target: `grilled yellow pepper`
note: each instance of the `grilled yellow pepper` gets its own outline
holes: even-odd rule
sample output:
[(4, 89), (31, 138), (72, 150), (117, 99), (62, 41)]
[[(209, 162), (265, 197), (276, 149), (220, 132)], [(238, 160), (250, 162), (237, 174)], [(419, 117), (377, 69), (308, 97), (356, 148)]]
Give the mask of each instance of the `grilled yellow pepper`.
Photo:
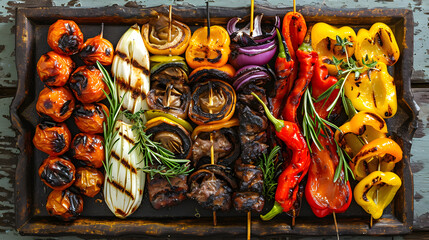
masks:
[(379, 138), (369, 143), (362, 147), (358, 154), (354, 157), (350, 163), (350, 167), (352, 168), (354, 175), (357, 180), (362, 180), (369, 174), (374, 171), (379, 170), (384, 172), (388, 172), (392, 171), (396, 163), (402, 160), (402, 150), (398, 144), (394, 141), (388, 138)]
[[(355, 51), (356, 35), (355, 31), (351, 28), (347, 26), (337, 28), (323, 22), (319, 22), (314, 25), (311, 31), (311, 40), (313, 49), (317, 52), (319, 56), (325, 56), (327, 57), (324, 61), (328, 69), (329, 75), (337, 75), (337, 70), (333, 62), (333, 56), (340, 60), (353, 55)], [(343, 50), (342, 46), (336, 45), (338, 43), (336, 39), (338, 35), (342, 39), (346, 38), (353, 45), (346, 45), (347, 52), (347, 56)]]
[(346, 96), (351, 100), (353, 106), (360, 111), (371, 111), (376, 113), (384, 118), (389, 118), (395, 115), (397, 110), (397, 99), (395, 83), (393, 77), (388, 72), (386, 64), (380, 62), (374, 67), (377, 69), (370, 69), (364, 73), (360, 74), (359, 78), (355, 78), (355, 74), (350, 74), (345, 83), (344, 87)]
[(357, 35), (357, 41), (356, 45), (355, 54), (357, 61), (360, 62), (368, 56), (368, 59), (373, 60), (378, 62), (382, 62), (389, 66), (391, 66), (396, 63), (400, 56), (400, 52), (394, 35), (392, 31), (386, 24), (382, 23), (376, 23), (372, 25), (369, 31), (365, 29), (360, 29)]
[(371, 214), (374, 219), (379, 219), (382, 215), (384, 210), (390, 203), (393, 199), (396, 193), (402, 184), (401, 180), (399, 176), (392, 172), (387, 172), (375, 171), (359, 182), (356, 186), (354, 190), (354, 196), (356, 203), (360, 205), (367, 213)]
[(340, 147), (346, 151), (350, 157), (356, 156), (363, 146), (367, 143), (379, 138), (385, 138), (387, 133), (387, 127), (385, 122), (383, 118), (372, 112), (367, 112), (363, 111), (358, 113), (348, 122), (339, 127), (340, 131), (337, 130), (335, 133), (335, 140), (339, 143)]

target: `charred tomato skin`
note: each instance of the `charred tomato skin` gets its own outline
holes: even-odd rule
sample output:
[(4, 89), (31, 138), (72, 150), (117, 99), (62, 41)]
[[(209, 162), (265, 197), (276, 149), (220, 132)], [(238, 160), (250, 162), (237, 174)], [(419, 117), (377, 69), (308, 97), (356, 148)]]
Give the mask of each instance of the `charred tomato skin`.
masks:
[(86, 65), (94, 65), (98, 61), (103, 65), (107, 66), (112, 64), (114, 53), (114, 49), (112, 43), (100, 35), (96, 36), (96, 37), (88, 39), (83, 45), (79, 54), (80, 58), (83, 60)]
[(47, 199), (46, 208), (50, 216), (54, 216), (59, 218), (65, 221), (70, 221), (76, 219), (80, 215), (83, 210), (83, 198), (78, 194), (76, 194), (67, 189), (68, 190), (55, 190), (50, 193)]
[(72, 93), (67, 88), (63, 87), (51, 87), (49, 88), (45, 87), (40, 93), (36, 105), (36, 110), (41, 117), (47, 119), (52, 120), (56, 122), (62, 122), (69, 118), (74, 110), (75, 104), (75, 100)]
[(55, 51), (51, 51), (41, 56), (37, 64), (37, 70), (39, 77), (42, 82), (48, 86), (52, 86), (59, 87), (64, 86), (67, 82), (71, 73), (73, 70), (75, 64), (69, 56), (56, 53)]
[(105, 93), (104, 95), (103, 89), (107, 93), (109, 93), (109, 89), (105, 83), (102, 79), (102, 74), (100, 70), (93, 66), (81, 66), (75, 70), (72, 74), (69, 80), (70, 87), (78, 100), (83, 103), (91, 103), (100, 101), (106, 98)]
[(64, 154), (69, 149), (71, 140), (72, 138), (69, 130), (66, 125), (67, 124), (61, 123), (57, 123), (45, 121), (37, 125), (34, 136), (33, 141), (34, 146), (41, 151), (46, 153), (52, 156), (56, 156)]
[(102, 136), (92, 134), (82, 133), (78, 133), (74, 138), (72, 142), (71, 150), (73, 158), (79, 160), (82, 164), (96, 168), (99, 168), (103, 166), (103, 162), (105, 157), (104, 154), (104, 140)]
[(101, 187), (104, 181), (104, 176), (101, 172), (94, 168), (88, 167), (79, 167), (77, 170), (76, 175), (76, 179), (74, 183), (74, 186), (78, 188), (82, 194), (89, 197), (93, 197), (99, 193), (101, 189)]
[(72, 162), (64, 157), (51, 156), (45, 159), (39, 168), (38, 173), (41, 180), (49, 187), (55, 190), (62, 190), (66, 189), (74, 184), (75, 178), (76, 169)]
[(79, 130), (83, 132), (92, 134), (103, 133), (103, 123), (106, 121), (107, 117), (105, 113), (109, 114), (108, 108), (104, 104), (100, 103), (96, 103), (92, 104), (77, 104), (73, 114), (75, 123)]
[(70, 20), (59, 20), (51, 25), (49, 29), (47, 40), (49, 46), (56, 52), (60, 54), (71, 55), (78, 53), (83, 43), (84, 38), (82, 33), (78, 25), (74, 21)]

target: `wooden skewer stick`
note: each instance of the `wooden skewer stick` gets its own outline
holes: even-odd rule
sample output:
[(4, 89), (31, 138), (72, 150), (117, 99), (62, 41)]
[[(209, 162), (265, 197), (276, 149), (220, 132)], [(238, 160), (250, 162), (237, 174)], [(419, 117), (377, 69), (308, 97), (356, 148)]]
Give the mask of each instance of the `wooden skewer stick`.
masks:
[(169, 8), (169, 29), (168, 38), (168, 42), (171, 42), (172, 28), (172, 5), (170, 5)]
[(211, 38), (210, 37), (210, 18), (209, 5), (209, 1), (206, 1), (206, 7), (207, 23), (207, 39)]
[[(213, 132), (211, 132), (210, 135), (210, 140), (211, 146), (210, 150), (211, 154), (211, 164), (215, 164), (214, 153), (214, 147)], [(212, 108), (211, 108), (213, 105), (213, 91), (211, 82), (209, 82), (209, 86), (210, 90), (209, 95), (209, 113), (212, 114)], [(217, 226), (217, 222), (216, 211), (213, 211), (213, 225), (216, 226)]]
[(295, 209), (293, 209), (292, 212), (293, 213), (292, 220), (291, 228), (294, 228), (295, 227), (296, 213)]
[(296, 0), (293, 0), (293, 11), (295, 14), (296, 10)]
[(335, 227), (336, 232), (337, 236), (337, 240), (341, 239), (339, 237), (339, 235), (338, 226), (336, 218), (336, 216), (335, 212), (333, 212), (333, 216)]
[(248, 211), (247, 214), (247, 240), (250, 240), (251, 238), (251, 211)]
[(250, 24), (250, 35), (251, 37), (253, 32), (254, 26), (253, 27), (254, 16), (254, 0), (251, 0), (251, 9)]
[(101, 30), (101, 34), (100, 32), (101, 38), (103, 38), (104, 30), (104, 23), (102, 23)]

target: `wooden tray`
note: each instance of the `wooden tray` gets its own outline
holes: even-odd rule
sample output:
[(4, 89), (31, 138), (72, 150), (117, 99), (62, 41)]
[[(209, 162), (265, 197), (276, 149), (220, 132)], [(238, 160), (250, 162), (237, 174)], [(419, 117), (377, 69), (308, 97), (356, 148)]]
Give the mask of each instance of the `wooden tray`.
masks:
[[(35, 171), (47, 155), (33, 148), (32, 139), (35, 127), (39, 120), (35, 110), (35, 102), (43, 86), (36, 73), (36, 64), (40, 56), (50, 50), (46, 42), (46, 38), (49, 25), (60, 19), (72, 19), (80, 25), (86, 39), (99, 34), (101, 22), (105, 24), (104, 36), (115, 45), (127, 28), (135, 23), (144, 24), (153, 10), (167, 14), (167, 6), (143, 9), (112, 7), (90, 9), (68, 8), (25, 8), (17, 10), (16, 37), (16, 61), (18, 72), (18, 89), (11, 107), (11, 119), (18, 136), (18, 146), (21, 152), (17, 163), (15, 191), (16, 227), (20, 234), (46, 235), (61, 234), (109, 236), (138, 235), (182, 237), (211, 236), (244, 236), (246, 232), (246, 215), (232, 211), (225, 213), (218, 213), (218, 226), (212, 227), (211, 212), (203, 209), (190, 199), (178, 206), (157, 211), (151, 208), (146, 196), (138, 211), (126, 220), (115, 219), (107, 206), (96, 199), (104, 199), (100, 194), (93, 199), (85, 199), (84, 211), (81, 217), (69, 224), (48, 216), (45, 207), (46, 198), (50, 190), (42, 184)], [(388, 120), (389, 131), (404, 150), (404, 160), (397, 164), (395, 171), (404, 181), (390, 208), (386, 209), (382, 219), (376, 222), (372, 228), (368, 227), (370, 217), (354, 201), (346, 213), (337, 215), (339, 231), (342, 235), (364, 235), (403, 234), (411, 231), (413, 219), (413, 183), (409, 160), (410, 156), (411, 140), (415, 130), (418, 108), (413, 99), (410, 88), (410, 79), (413, 62), (413, 20), (412, 11), (402, 9), (340, 10), (303, 7), (298, 9), (305, 17), (308, 24), (322, 21), (335, 25), (347, 25), (357, 28), (364, 27), (368, 28), (374, 23), (380, 21), (389, 25), (394, 32), (401, 51), (401, 57), (394, 67), (389, 69), (394, 76), (398, 94), (398, 111), (394, 118)], [(295, 234), (293, 235), (335, 235), (333, 220), (329, 217), (320, 220), (313, 215), (307, 203), (303, 201), (302, 210), (294, 228), (289, 227), (291, 219), (284, 214), (268, 222), (262, 222), (256, 214), (252, 219), (252, 235), (257, 236)], [(174, 17), (195, 28), (205, 24), (205, 8), (174, 8)], [(224, 25), (233, 16), (245, 17), (249, 12), (248, 8), (233, 9), (229, 8), (213, 7), (211, 11), (212, 23)], [(271, 16), (282, 16), (292, 9), (275, 9), (256, 6), (255, 12)], [(273, 205), (267, 202), (267, 208)]]

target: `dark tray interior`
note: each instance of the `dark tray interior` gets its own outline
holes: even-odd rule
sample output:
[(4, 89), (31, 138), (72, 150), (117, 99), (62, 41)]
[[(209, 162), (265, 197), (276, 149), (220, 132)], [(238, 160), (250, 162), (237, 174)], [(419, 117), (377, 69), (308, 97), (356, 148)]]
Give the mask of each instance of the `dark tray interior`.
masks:
[[(101, 29), (101, 23), (104, 23), (104, 35), (114, 46), (125, 31), (136, 22), (140, 24), (146, 22), (151, 10), (166, 13), (166, 6), (148, 9), (133, 9), (114, 7), (95, 9), (71, 9), (59, 8), (37, 9), (18, 9), (17, 34), (17, 65), (19, 80), (17, 95), (11, 107), (12, 121), (19, 134), (18, 144), (21, 150), (16, 178), (16, 189), (17, 229), (24, 234), (41, 234), (64, 233), (105, 235), (140, 234), (159, 235), (164, 236), (170, 233), (181, 233), (187, 235), (228, 234), (245, 234), (246, 214), (234, 211), (218, 212), (218, 227), (212, 227), (212, 212), (204, 209), (193, 201), (188, 200), (174, 207), (154, 211), (150, 204), (146, 193), (139, 209), (126, 220), (116, 219), (104, 203), (98, 199), (104, 199), (100, 192), (95, 198), (85, 198), (84, 211), (80, 219), (72, 223), (62, 223), (49, 216), (45, 208), (46, 199), (51, 190), (42, 183), (37, 175), (38, 168), (47, 155), (33, 147), (31, 142), (35, 127), (40, 120), (35, 110), (35, 103), (43, 85), (35, 71), (37, 62), (41, 55), (51, 50), (46, 41), (49, 26), (58, 19), (73, 19), (78, 23), (86, 39), (98, 35)], [(340, 26), (347, 25), (357, 29), (363, 27), (368, 28), (377, 21), (384, 22), (392, 27), (401, 50), (401, 56), (397, 64), (389, 70), (395, 78), (398, 95), (398, 112), (393, 118), (388, 120), (389, 132), (404, 149), (404, 160), (396, 166), (395, 171), (403, 180), (403, 185), (398, 192), (392, 205), (386, 209), (382, 219), (375, 223), (372, 229), (368, 228), (369, 216), (354, 201), (345, 213), (337, 214), (341, 234), (394, 234), (410, 232), (412, 221), (413, 187), (409, 161), (411, 142), (415, 127), (416, 107), (410, 92), (410, 68), (412, 64), (412, 16), (410, 11), (398, 9), (387, 9), (340, 11), (328, 9), (321, 11), (307, 6), (299, 10), (306, 18), (308, 25), (321, 21)], [(267, 235), (287, 233), (307, 235), (321, 234), (326, 235), (335, 234), (333, 220), (329, 216), (324, 219), (317, 219), (304, 199), (301, 212), (294, 229), (287, 226), (292, 220), (284, 214), (269, 222), (261, 222), (255, 213), (253, 217), (253, 234), (258, 235)], [(175, 16), (193, 28), (205, 24), (205, 13), (203, 8), (187, 9), (180, 8), (174, 10)], [(225, 25), (229, 18), (234, 16), (245, 17), (248, 13), (247, 9), (211, 8), (212, 24)], [(257, 6), (256, 13), (262, 12), (267, 16), (278, 15), (282, 17), (290, 9), (270, 9)], [(79, 131), (70, 118), (66, 122), (74, 136)], [(72, 56), (78, 66), (83, 65), (77, 56)], [(270, 208), (273, 203), (267, 203), (265, 208)], [(118, 228), (107, 228), (111, 225)]]

